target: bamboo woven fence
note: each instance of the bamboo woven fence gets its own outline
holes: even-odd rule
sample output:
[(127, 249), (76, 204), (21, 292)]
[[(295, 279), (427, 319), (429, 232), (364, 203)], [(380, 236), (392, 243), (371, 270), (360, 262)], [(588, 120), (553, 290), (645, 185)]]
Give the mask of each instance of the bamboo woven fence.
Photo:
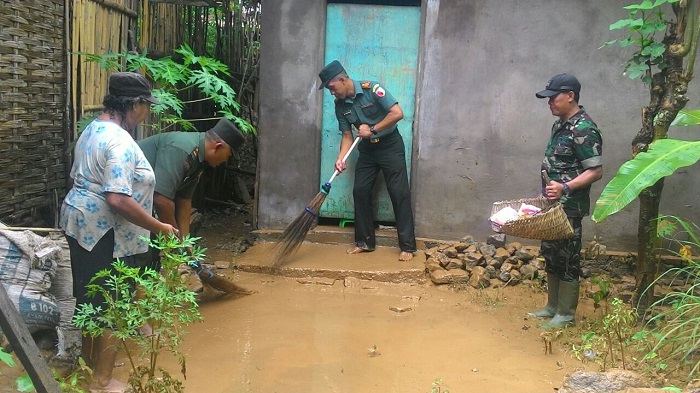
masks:
[[(106, 0), (72, 0), (71, 59), (71, 95), (73, 99), (73, 119), (80, 119), (102, 109), (102, 101), (107, 91), (109, 75), (111, 71), (101, 69), (96, 62), (86, 62), (78, 53), (90, 53), (103, 54), (109, 52), (120, 52), (126, 49), (134, 49), (137, 20), (141, 1), (135, 0), (110, 1)], [(72, 132), (75, 137), (75, 131), (73, 126)]]
[[(101, 110), (110, 71), (101, 69), (96, 63), (85, 61), (78, 53), (99, 53), (148, 49), (149, 53), (173, 54), (173, 50), (185, 42), (198, 52), (221, 59), (228, 65), (232, 73), (230, 84), (236, 89), (243, 116), (256, 125), (257, 50), (260, 3), (254, 0), (196, 1), (160, 0), (0, 0), (0, 168), (0, 219), (11, 225), (22, 226), (50, 224), (55, 227), (70, 168), (70, 143), (77, 135), (75, 124), (77, 120)], [(192, 109), (194, 115), (211, 113), (213, 108), (202, 104)], [(184, 100), (196, 100), (198, 92), (188, 92)], [(214, 122), (197, 125), (200, 130), (207, 130)]]
[(64, 153), (65, 133), (66, 82), (65, 45), (65, 11), (64, 0), (0, 0), (0, 220), (13, 225), (33, 224), (39, 217), (55, 218), (59, 197), (65, 192), (66, 158)]

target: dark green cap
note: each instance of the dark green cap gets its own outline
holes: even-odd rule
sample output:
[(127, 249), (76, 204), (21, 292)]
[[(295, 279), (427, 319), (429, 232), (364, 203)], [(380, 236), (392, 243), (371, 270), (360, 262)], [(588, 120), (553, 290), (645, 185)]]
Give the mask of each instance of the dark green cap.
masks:
[(220, 137), (224, 142), (230, 146), (232, 150), (240, 148), (244, 144), (245, 140), (243, 135), (239, 129), (229, 120), (223, 117), (210, 131), (211, 131)]
[(319, 76), (321, 81), (321, 85), (318, 90), (320, 90), (327, 87), (328, 82), (330, 82), (334, 77), (343, 72), (345, 72), (345, 70), (338, 60), (334, 60), (327, 65), (319, 72)]

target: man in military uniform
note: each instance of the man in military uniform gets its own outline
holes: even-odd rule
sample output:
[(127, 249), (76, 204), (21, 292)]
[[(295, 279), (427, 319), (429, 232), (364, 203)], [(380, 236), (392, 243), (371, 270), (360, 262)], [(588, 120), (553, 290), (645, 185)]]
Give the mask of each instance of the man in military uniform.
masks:
[(559, 199), (574, 230), (573, 238), (541, 242), (541, 253), (546, 263), (548, 294), (547, 304), (544, 308), (528, 313), (533, 316), (552, 319), (539, 326), (546, 328), (562, 328), (573, 324), (579, 295), (580, 261), (582, 230), (582, 218), (590, 213), (590, 185), (602, 177), (602, 136), (597, 126), (586, 112), (584, 108), (578, 104), (581, 86), (578, 80), (571, 74), (559, 74), (550, 79), (544, 90), (536, 93), (536, 98), (547, 98), (551, 113), (558, 118), (554, 123), (541, 168), (547, 175), (550, 181), (543, 180), (543, 194), (547, 199)]
[(232, 154), (233, 150), (237, 149), (244, 143), (244, 136), (231, 121), (223, 117), (213, 128), (203, 133), (195, 132), (168, 132), (157, 134), (143, 139), (137, 142), (155, 172), (156, 183), (154, 197), (154, 204), (155, 212), (161, 221), (172, 225), (180, 231), (181, 237), (190, 233), (191, 200), (196, 187), (205, 168), (210, 167), (215, 167), (227, 161)]
[(336, 59), (322, 69), (319, 74), (321, 85), (319, 89), (327, 88), (335, 98), (335, 111), (342, 137), (337, 159), (334, 166), (336, 170), (343, 171), (346, 167), (342, 159), (353, 143), (352, 125), (357, 129), (357, 136), (363, 139), (358, 145), (359, 157), (357, 161), (353, 191), (354, 209), (355, 245), (347, 252), (351, 254), (374, 251), (376, 243), (372, 199), (372, 192), (379, 170), (383, 172), (395, 215), (400, 251), (399, 260), (406, 261), (411, 260), (416, 249), (411, 201), (406, 164), (404, 142), (397, 128), (397, 122), (403, 118), (403, 113), (395, 98), (377, 81), (355, 81), (350, 78), (341, 64)]

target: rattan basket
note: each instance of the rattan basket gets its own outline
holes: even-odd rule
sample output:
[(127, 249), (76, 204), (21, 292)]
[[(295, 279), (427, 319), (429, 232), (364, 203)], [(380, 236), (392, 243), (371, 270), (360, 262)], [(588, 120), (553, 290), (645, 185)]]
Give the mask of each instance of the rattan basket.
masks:
[(527, 198), (515, 200), (509, 200), (497, 202), (493, 204), (491, 215), (492, 215), (504, 208), (509, 207), (518, 210), (523, 203), (535, 206), (542, 209), (539, 213), (508, 221), (502, 225), (491, 221), (492, 228), (497, 232), (524, 238), (543, 240), (552, 240), (569, 238), (573, 236), (573, 229), (567, 218), (562, 206), (559, 202), (546, 199), (542, 197), (535, 198)]

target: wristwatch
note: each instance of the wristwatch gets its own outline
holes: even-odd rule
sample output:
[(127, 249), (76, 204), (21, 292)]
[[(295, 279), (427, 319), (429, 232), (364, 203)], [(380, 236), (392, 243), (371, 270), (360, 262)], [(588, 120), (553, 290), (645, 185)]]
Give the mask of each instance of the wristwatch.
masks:
[(377, 134), (377, 130), (376, 132), (375, 127), (374, 125), (371, 125), (370, 128), (371, 133), (375, 135)]
[(566, 182), (562, 183), (562, 194), (566, 196), (570, 196), (569, 195), (571, 191), (571, 190), (567, 183)]

